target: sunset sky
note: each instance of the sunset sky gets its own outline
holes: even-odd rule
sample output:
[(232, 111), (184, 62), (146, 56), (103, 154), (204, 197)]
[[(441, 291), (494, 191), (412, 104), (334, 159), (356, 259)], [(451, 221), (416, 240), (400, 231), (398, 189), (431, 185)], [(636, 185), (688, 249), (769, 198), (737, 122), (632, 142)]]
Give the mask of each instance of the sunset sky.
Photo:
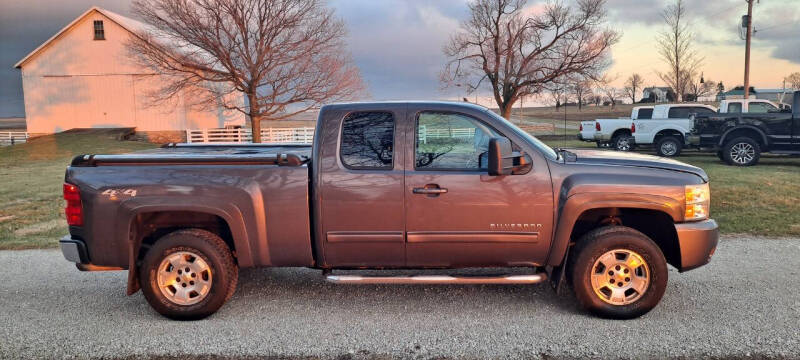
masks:
[[(349, 30), (348, 42), (354, 58), (366, 81), (373, 99), (455, 99), (465, 95), (456, 91), (441, 91), (437, 76), (445, 61), (440, 48), (467, 16), (467, 0), (332, 0), (328, 2), (346, 22)], [(20, 71), (12, 67), (15, 63), (88, 8), (96, 5), (130, 17), (128, 0), (0, 0), (0, 117), (24, 116)], [(697, 40), (696, 47), (705, 58), (702, 70), (707, 80), (721, 81), (729, 88), (743, 83), (744, 42), (739, 39), (740, 16), (746, 13), (746, 2), (742, 0), (685, 0)], [(785, 75), (800, 70), (800, 0), (761, 0), (754, 11), (755, 36), (753, 46), (751, 81), (755, 87), (780, 88)], [(634, 71), (646, 78), (646, 85), (662, 85), (655, 74), (665, 68), (663, 61), (658, 57), (654, 43), (655, 34), (663, 28), (659, 13), (670, 0), (608, 0), (609, 26), (623, 33), (621, 40), (613, 49), (613, 64), (608, 73), (619, 77), (619, 84)], [(528, 0), (530, 7), (542, 1)]]

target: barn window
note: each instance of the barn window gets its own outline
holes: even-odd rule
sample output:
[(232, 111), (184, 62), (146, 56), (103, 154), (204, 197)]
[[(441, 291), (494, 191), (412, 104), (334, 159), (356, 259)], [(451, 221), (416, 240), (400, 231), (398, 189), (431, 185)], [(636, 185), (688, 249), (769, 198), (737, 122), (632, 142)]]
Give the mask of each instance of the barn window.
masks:
[(101, 20), (94, 20), (93, 25), (94, 23), (94, 40), (105, 40), (104, 33), (103, 21)]

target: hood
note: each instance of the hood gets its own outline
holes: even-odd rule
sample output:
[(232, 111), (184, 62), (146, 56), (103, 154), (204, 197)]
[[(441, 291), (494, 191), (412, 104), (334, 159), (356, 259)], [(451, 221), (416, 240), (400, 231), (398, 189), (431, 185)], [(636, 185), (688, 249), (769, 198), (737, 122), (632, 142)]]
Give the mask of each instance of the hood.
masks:
[(627, 152), (600, 150), (587, 150), (569, 149), (568, 151), (575, 154), (574, 159), (567, 159), (567, 163), (599, 165), (639, 167), (669, 170), (690, 173), (698, 176), (708, 183), (708, 177), (703, 169), (672, 159), (642, 154)]

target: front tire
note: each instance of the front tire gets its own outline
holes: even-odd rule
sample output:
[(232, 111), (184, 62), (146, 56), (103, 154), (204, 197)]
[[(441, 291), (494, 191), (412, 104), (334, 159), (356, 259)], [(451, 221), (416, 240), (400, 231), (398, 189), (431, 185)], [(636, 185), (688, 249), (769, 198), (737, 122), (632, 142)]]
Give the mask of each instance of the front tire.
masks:
[(664, 136), (659, 139), (656, 144), (656, 150), (658, 155), (664, 157), (674, 157), (680, 155), (683, 145), (682, 141), (678, 138), (673, 136)]
[(597, 316), (615, 319), (629, 319), (638, 317), (650, 311), (659, 303), (666, 289), (668, 275), (666, 261), (661, 250), (650, 238), (638, 231), (624, 226), (608, 226), (591, 231), (580, 239), (572, 250), (575, 255), (571, 256), (569, 266), (569, 277), (576, 295), (582, 306)]
[(234, 293), (238, 279), (238, 269), (229, 248), (220, 237), (208, 231), (197, 229), (186, 229), (173, 232), (158, 239), (145, 256), (139, 272), (144, 296), (153, 309), (166, 317), (177, 320), (195, 320), (204, 318), (216, 312)]
[(760, 158), (761, 151), (759, 143), (751, 138), (747, 137), (739, 137), (725, 143), (722, 150), (722, 158), (727, 164), (737, 166), (752, 166), (757, 164)]

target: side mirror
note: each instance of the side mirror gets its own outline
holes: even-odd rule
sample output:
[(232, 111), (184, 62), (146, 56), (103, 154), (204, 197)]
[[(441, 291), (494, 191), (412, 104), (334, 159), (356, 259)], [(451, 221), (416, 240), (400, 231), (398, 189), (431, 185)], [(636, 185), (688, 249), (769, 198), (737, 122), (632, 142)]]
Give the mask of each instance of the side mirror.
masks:
[(512, 148), (510, 140), (506, 138), (493, 138), (489, 140), (488, 153), (488, 171), (489, 175), (493, 176), (510, 175), (513, 170), (513, 159)]

